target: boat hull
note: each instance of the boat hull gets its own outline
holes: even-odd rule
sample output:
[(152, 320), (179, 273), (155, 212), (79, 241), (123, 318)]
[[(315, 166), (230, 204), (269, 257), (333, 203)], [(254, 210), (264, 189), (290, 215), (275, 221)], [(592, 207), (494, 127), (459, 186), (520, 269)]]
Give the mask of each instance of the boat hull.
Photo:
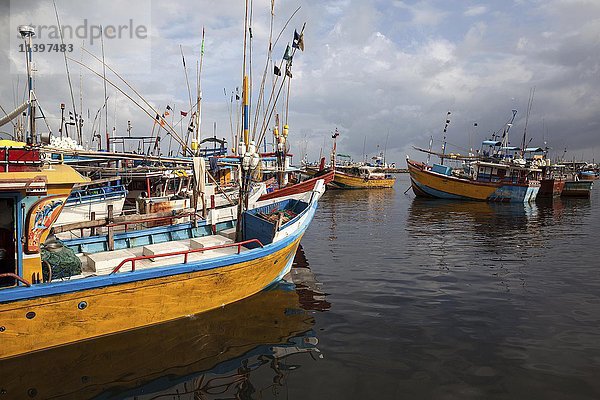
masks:
[(330, 185), (332, 188), (341, 189), (361, 189), (384, 188), (392, 188), (395, 182), (395, 178), (375, 179), (364, 178), (337, 171), (336, 170), (334, 178)]
[(425, 164), (407, 160), (413, 191), (416, 196), (445, 199), (489, 201), (496, 202), (529, 202), (535, 200), (539, 189), (539, 185), (517, 184), (498, 182), (486, 182), (472, 181), (465, 179), (433, 172), (427, 169)]
[(288, 283), (271, 290), (263, 291), (249, 298), (206, 313), (162, 324), (56, 348), (2, 361), (2, 388), (7, 399), (30, 399), (30, 388), (35, 388), (38, 398), (46, 399), (65, 398), (87, 399), (100, 397), (104, 393), (117, 394), (147, 385), (145, 395), (164, 387), (199, 376), (201, 371), (209, 371), (219, 365), (218, 371), (235, 371), (250, 354), (261, 354), (272, 355), (274, 346), (293, 346), (292, 338), (310, 331), (315, 321), (301, 309), (297, 293)]
[[(247, 297), (258, 292), (277, 279), (292, 261), (301, 239), (301, 235), (283, 245), (279, 242), (270, 246), (279, 247), (273, 252), (266, 248), (253, 250), (261, 255), (245, 261), (232, 263), (226, 259), (208, 268), (191, 264), (175, 267), (169, 276), (169, 271), (144, 271), (119, 274), (104, 278), (106, 286), (84, 288), (100, 277), (71, 281), (73, 292), (43, 295), (44, 287), (23, 288), (31, 290), (39, 288), (41, 296), (0, 304), (0, 316), (4, 329), (0, 334), (2, 345), (0, 352), (1, 359), (92, 338), (151, 325), (214, 309)], [(132, 277), (137, 274), (151, 275), (147, 279), (118, 283), (119, 278)]]
[(325, 184), (329, 184), (334, 178), (334, 171), (330, 171), (325, 174), (307, 180), (291, 186), (285, 187), (263, 195), (257, 200), (261, 201), (268, 200), (278, 198), (283, 198), (296, 195), (305, 193), (311, 191), (319, 180), (323, 180)]
[(593, 185), (593, 181), (589, 180), (581, 180), (577, 181), (566, 181), (561, 196), (574, 197), (590, 197), (591, 191)]
[(553, 178), (548, 179), (542, 179), (540, 182), (540, 189), (538, 193), (538, 197), (553, 197), (560, 196), (563, 190), (565, 185), (565, 181), (561, 179)]

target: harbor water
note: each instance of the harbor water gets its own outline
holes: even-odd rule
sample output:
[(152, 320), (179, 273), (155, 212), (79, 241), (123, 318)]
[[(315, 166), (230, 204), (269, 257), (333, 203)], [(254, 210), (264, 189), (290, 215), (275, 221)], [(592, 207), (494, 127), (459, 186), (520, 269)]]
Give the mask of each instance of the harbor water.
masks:
[(210, 312), (161, 325), (71, 345), (0, 362), (0, 399), (87, 399), (409, 399), (600, 399), (600, 249), (597, 232), (600, 221), (600, 188), (594, 188), (590, 199), (558, 199), (532, 204), (496, 204), (415, 199), (411, 192), (404, 194), (409, 185), (408, 174), (399, 175), (394, 188), (368, 191), (328, 191), (320, 201), (319, 209), (301, 244), (290, 279), (247, 299)]

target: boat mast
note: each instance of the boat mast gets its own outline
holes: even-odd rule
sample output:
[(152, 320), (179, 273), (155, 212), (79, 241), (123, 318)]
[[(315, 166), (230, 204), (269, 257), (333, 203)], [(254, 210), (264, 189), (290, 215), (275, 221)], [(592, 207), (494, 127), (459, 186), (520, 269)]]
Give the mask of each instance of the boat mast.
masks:
[(337, 128), (336, 126), (335, 131), (332, 136), (333, 140), (333, 144), (332, 151), (331, 160), (332, 170), (335, 171), (336, 150), (337, 144), (337, 137), (339, 136), (339, 132)]
[(250, 177), (251, 177), (250, 166), (251, 158), (249, 142), (249, 85), (246, 62), (248, 23), (249, 1), (245, 0), (245, 7), (244, 34), (243, 46), (242, 95), (242, 129), (241, 134), (243, 142), (240, 145), (239, 151), (240, 161), (240, 173), (238, 207), (236, 230), (236, 241), (243, 241), (243, 234), (242, 225), (243, 213), (247, 206), (248, 199), (247, 195)]
[(534, 87), (530, 90), (530, 94), (527, 108), (525, 124), (522, 141), (521, 150), (521, 157), (523, 158), (525, 157), (526, 135), (527, 127), (530, 114), (532, 108), (533, 100), (535, 92), (535, 87)]
[(502, 136), (502, 140), (500, 152), (501, 151), (503, 155), (507, 151), (501, 149), (504, 148), (508, 147), (509, 141), (509, 131), (510, 129), (513, 125), (515, 117), (516, 117), (517, 111), (518, 110), (514, 109), (512, 111), (512, 116), (505, 126), (505, 129)]
[(192, 149), (197, 157), (199, 154), (200, 135), (201, 113), (201, 101), (202, 97), (201, 82), (201, 77), (203, 62), (204, 50), (205, 31), (203, 27), (202, 34), (201, 49), (200, 60), (197, 79), (197, 97), (195, 125), (195, 136), (192, 142)]
[(448, 126), (450, 122), (449, 115), (450, 117), (451, 113), (449, 110), (447, 113), (445, 124), (443, 131), (443, 141), (442, 152), (441, 161), (441, 165), (444, 165), (444, 158), (447, 144), (446, 139), (446, 135)]

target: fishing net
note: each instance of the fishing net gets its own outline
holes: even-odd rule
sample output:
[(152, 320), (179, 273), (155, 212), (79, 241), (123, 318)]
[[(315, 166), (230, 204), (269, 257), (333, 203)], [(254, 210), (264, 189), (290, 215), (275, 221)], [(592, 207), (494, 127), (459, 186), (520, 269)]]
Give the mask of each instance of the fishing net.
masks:
[(42, 266), (43, 278), (45, 282), (49, 281), (51, 279), (67, 279), (75, 275), (81, 274), (82, 271), (80, 259), (75, 254), (73, 250), (65, 246), (58, 240), (54, 240), (45, 244), (41, 251)]

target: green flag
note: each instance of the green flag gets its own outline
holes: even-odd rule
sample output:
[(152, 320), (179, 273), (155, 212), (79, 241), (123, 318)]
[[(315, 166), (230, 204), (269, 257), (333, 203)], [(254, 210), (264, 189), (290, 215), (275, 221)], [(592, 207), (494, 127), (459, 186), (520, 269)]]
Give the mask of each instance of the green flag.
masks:
[(283, 58), (284, 60), (289, 61), (292, 59), (291, 50), (291, 49), (288, 43)]

